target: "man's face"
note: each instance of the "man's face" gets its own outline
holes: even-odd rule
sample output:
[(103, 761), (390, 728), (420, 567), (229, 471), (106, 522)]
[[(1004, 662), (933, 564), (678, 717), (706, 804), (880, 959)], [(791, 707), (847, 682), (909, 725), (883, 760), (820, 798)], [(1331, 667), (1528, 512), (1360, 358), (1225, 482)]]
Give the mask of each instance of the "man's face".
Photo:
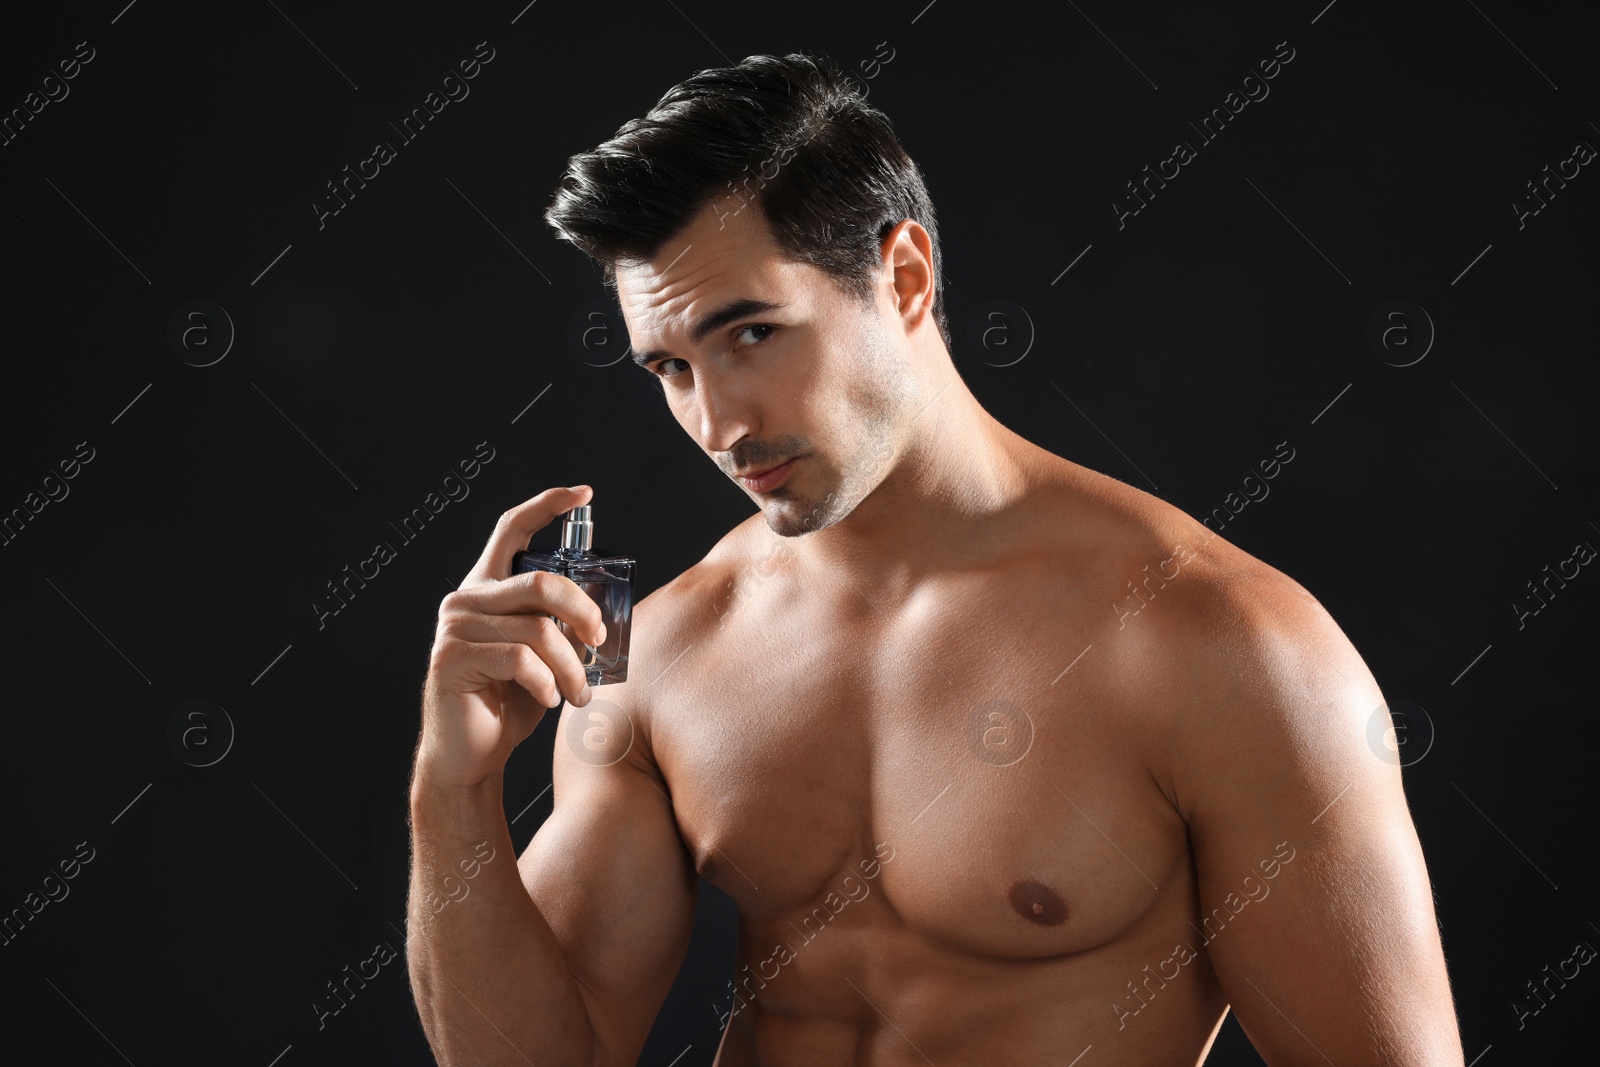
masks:
[[(886, 266), (870, 306), (840, 291), (829, 276), (811, 265), (785, 258), (755, 205), (732, 197), (710, 205), (648, 263), (616, 266), (618, 299), (637, 359), (659, 377), (669, 406), (680, 425), (762, 509), (770, 529), (784, 537), (823, 529), (848, 515), (888, 474), (913, 415), (914, 380), (907, 359), (909, 348)], [(735, 476), (757, 473), (794, 459), (781, 485), (765, 490), (744, 485)], [(747, 308), (730, 317), (716, 315), (735, 301), (762, 301), (777, 307)]]

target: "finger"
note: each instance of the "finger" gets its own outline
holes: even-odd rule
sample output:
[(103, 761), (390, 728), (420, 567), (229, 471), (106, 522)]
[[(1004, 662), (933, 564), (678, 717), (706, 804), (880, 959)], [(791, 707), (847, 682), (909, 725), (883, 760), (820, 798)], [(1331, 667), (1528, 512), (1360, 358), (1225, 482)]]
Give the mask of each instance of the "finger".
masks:
[(509, 575), (511, 560), (516, 552), (527, 548), (532, 534), (547, 525), (556, 516), (588, 502), (592, 495), (592, 487), (584, 485), (571, 488), (550, 488), (510, 509), (502, 514), (479, 559), (463, 582), (504, 579)]
[(581, 700), (582, 691), (588, 684), (581, 660), (569, 637), (559, 630), (556, 621), (544, 616), (516, 615), (480, 615), (470, 618), (464, 617), (452, 627), (452, 636), (465, 642), (495, 646), (505, 644), (520, 644), (531, 648), (550, 673), (564, 698), (578, 707), (588, 702)]
[(493, 616), (537, 615), (552, 614), (566, 622), (594, 645), (602, 644), (605, 634), (603, 616), (598, 604), (571, 579), (553, 572), (536, 570), (470, 587), (466, 586), (447, 596), (446, 600), (459, 599), (473, 614)]
[(492, 681), (513, 682), (528, 692), (542, 707), (559, 706), (564, 699), (548, 665), (527, 645), (514, 642), (495, 643), (465, 643), (455, 654), (455, 672), (463, 681), (481, 683)]

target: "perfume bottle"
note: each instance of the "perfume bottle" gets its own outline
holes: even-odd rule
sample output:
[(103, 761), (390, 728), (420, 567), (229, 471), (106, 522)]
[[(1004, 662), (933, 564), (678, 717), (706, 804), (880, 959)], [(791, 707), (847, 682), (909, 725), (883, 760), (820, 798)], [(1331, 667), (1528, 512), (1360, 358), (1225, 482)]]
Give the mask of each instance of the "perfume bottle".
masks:
[(563, 620), (549, 614), (575, 650), (590, 686), (626, 681), (634, 587), (635, 561), (631, 558), (593, 550), (592, 505), (581, 505), (564, 514), (560, 547), (550, 550), (525, 550), (514, 554), (510, 571), (513, 575), (539, 569), (560, 574), (577, 584), (600, 607), (605, 628), (605, 638), (601, 646), (589, 646)]

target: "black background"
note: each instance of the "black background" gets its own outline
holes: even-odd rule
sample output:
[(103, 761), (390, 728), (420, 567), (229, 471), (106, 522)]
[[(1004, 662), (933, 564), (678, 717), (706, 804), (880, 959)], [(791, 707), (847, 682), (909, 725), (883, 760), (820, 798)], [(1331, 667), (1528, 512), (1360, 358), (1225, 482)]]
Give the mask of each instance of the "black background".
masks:
[[(593, 483), (602, 545), (638, 556), (642, 596), (692, 564), (753, 507), (674, 423), (652, 379), (612, 359), (626, 335), (568, 339), (603, 292), (597, 271), (540, 220), (567, 156), (597, 143), (691, 72), (758, 52), (821, 51), (862, 74), (926, 176), (939, 212), (957, 367), (985, 407), (1029, 440), (1205, 516), (1284, 440), (1297, 456), (1224, 535), (1303, 583), (1341, 623), (1406, 723), (1407, 792), (1432, 875), (1468, 1062), (1568, 1062), (1589, 1046), (1600, 984), (1586, 969), (1519, 1030), (1512, 1002), (1583, 940), (1598, 946), (1591, 720), (1598, 578), (1584, 570), (1520, 628), (1512, 602), (1583, 540), (1600, 547), (1594, 448), (1597, 177), (1589, 164), (1520, 228), (1512, 202), (1581, 140), (1599, 146), (1593, 4), (1135, 4), (670, 2), (407, 5), (110, 2), (4, 14), (0, 108), (11, 110), (86, 39), (96, 56), (0, 153), (6, 303), (0, 514), (11, 514), (85, 441), (95, 458), (0, 549), (6, 836), (0, 914), (10, 914), (85, 840), (95, 857), (1, 952), (8, 1046), (80, 1063), (431, 1063), (399, 958), (319, 1031), (311, 1001), (383, 941), (402, 951), (407, 863), (406, 782), (437, 601), (467, 572), (501, 511), (551, 485)], [(709, 1064), (732, 957), (732, 905), (703, 885), (694, 946), (640, 1063)], [(320, 230), (310, 204), (484, 40), (495, 53), (471, 86)], [(509, 767), (505, 801), (519, 851), (549, 811), (550, 716)], [(220, 362), (192, 367), (166, 340), (173, 311), (195, 299), (224, 307), (238, 335)], [(175, 711), (192, 698), (224, 707), (237, 735), (220, 763), (190, 767), (167, 738)], [(1201, 146), (1190, 128), (1285, 40), (1295, 56), (1213, 143)], [(486, 440), (496, 458), (408, 545), (388, 530)], [(1396, 299), (1424, 308), (1438, 334), (1423, 360), (1398, 368), (1399, 338), (1423, 335), (1414, 310), (1386, 354), (1367, 343), (1368, 318)], [(1199, 156), (1120, 229), (1111, 202), (1182, 138)], [(384, 539), (399, 556), (321, 627), (311, 603)], [(1230, 1017), (1208, 1064), (1259, 1063)]]

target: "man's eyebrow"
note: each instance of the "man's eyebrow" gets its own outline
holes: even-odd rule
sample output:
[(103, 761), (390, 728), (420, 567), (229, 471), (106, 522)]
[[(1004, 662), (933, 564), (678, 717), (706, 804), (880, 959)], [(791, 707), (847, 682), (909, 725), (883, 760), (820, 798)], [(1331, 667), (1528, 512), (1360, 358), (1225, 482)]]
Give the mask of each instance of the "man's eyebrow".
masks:
[[(728, 302), (701, 318), (693, 327), (690, 333), (691, 343), (698, 344), (704, 337), (731, 322), (749, 315), (784, 308), (786, 304), (752, 298), (739, 298)], [(659, 359), (669, 358), (670, 353), (660, 349), (643, 352), (633, 352), (633, 361), (641, 367)]]

